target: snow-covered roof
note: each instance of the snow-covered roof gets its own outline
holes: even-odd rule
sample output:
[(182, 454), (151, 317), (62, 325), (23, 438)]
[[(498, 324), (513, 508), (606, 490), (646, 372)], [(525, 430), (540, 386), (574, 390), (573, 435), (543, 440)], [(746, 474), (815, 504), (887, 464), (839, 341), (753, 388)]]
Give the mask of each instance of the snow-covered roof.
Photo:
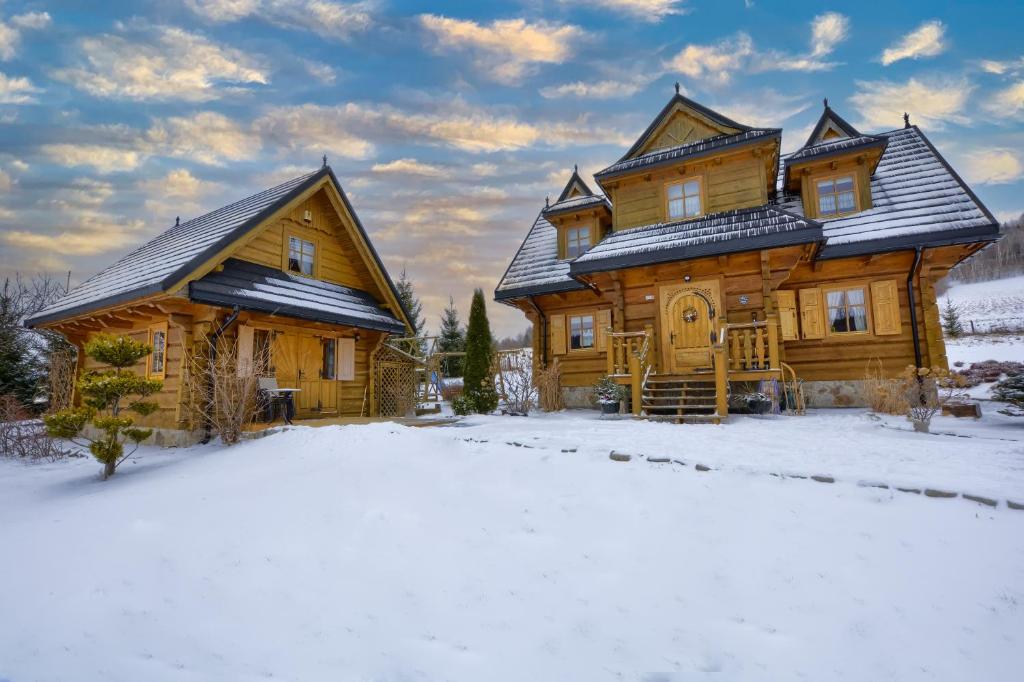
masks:
[(602, 181), (623, 173), (674, 162), (683, 157), (698, 157), (730, 147), (774, 137), (781, 138), (782, 129), (772, 128), (746, 129), (740, 133), (719, 135), (672, 147), (655, 150), (638, 156), (622, 160), (596, 173), (594, 177)]
[(540, 213), (504, 274), (495, 291), (495, 300), (502, 300), (532, 295), (582, 289), (586, 287), (569, 276), (569, 261), (558, 259), (557, 229)]
[(821, 224), (768, 205), (716, 213), (693, 219), (620, 230), (611, 234), (594, 247), (571, 262), (570, 271), (573, 275), (737, 252), (821, 241), (822, 237)]
[[(966, 243), (997, 238), (998, 222), (915, 125), (877, 135), (888, 143), (871, 180), (872, 208), (852, 215), (831, 219), (820, 219), (827, 242), (819, 257), (830, 258), (955, 243)], [(776, 205), (799, 215), (804, 213), (800, 194), (780, 193)]]
[(593, 206), (604, 206), (610, 210), (611, 206), (607, 198), (601, 195), (590, 195), (588, 196), (575, 196), (555, 203), (548, 206), (543, 209), (543, 214), (547, 216), (568, 211), (577, 210)]
[(175, 225), (90, 278), (27, 321), (28, 325), (39, 325), (166, 291), (218, 252), (261, 223), (293, 199), (326, 177), (332, 180), (378, 266), (397, 299), (394, 286), (331, 168), (326, 166), (314, 172), (305, 174), (196, 218)]
[(193, 302), (224, 306), (238, 306), (242, 309), (335, 324), (347, 325), (392, 333), (404, 333), (405, 326), (398, 318), (380, 306), (380, 302), (367, 292), (357, 289), (295, 275), (276, 269), (236, 259), (227, 259), (222, 271), (214, 271), (189, 284), (189, 297)]
[(860, 135), (855, 137), (832, 139), (816, 144), (803, 147), (785, 158), (787, 166), (795, 162), (839, 153), (862, 147), (879, 146), (885, 146), (885, 138), (876, 136)]

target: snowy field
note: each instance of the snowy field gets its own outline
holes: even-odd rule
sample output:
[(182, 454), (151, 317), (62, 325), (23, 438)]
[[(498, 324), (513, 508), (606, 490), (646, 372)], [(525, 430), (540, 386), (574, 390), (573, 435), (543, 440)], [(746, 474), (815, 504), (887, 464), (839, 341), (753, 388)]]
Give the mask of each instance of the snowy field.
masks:
[[(0, 548), (0, 680), (474, 680), (899, 680), (1018, 679), (1024, 663), (1024, 511), (860, 486), (861, 479), (915, 487), (945, 487), (1024, 502), (1024, 432), (1015, 423), (994, 421), (976, 437), (912, 434), (900, 420), (876, 421), (862, 411), (817, 411), (806, 417), (736, 418), (727, 426), (679, 426), (598, 418), (588, 412), (532, 417), (475, 417), (452, 427), (416, 429), (389, 424), (293, 430), (230, 448), (145, 449), (109, 482), (100, 482), (92, 460), (30, 466), (0, 461)], [(771, 473), (833, 475), (834, 483), (775, 476)], [(677, 458), (687, 464), (653, 464), (640, 456)], [(611, 449), (635, 455), (630, 462), (609, 461)]]
[(989, 281), (964, 284), (954, 282), (947, 292), (939, 298), (940, 309), (945, 307), (948, 298), (959, 309), (961, 321), (968, 332), (971, 330), (970, 321), (975, 321), (975, 329), (979, 332), (987, 331), (994, 327), (1004, 326), (1009, 329), (1018, 331), (1024, 329), (1024, 275)]

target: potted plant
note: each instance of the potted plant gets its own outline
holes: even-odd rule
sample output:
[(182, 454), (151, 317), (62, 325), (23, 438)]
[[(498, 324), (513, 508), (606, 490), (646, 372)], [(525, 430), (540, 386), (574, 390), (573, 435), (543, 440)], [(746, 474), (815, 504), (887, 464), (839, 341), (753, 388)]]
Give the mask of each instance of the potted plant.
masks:
[(603, 414), (615, 414), (619, 412), (621, 402), (624, 396), (624, 391), (623, 386), (619, 385), (606, 375), (600, 378), (596, 383), (594, 388), (595, 398), (600, 407)]

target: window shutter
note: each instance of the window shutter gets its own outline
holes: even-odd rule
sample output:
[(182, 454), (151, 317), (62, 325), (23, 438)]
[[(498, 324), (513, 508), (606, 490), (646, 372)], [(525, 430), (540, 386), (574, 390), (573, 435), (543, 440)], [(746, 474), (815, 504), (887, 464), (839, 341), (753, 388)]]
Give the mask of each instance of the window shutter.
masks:
[(801, 314), (800, 324), (804, 339), (820, 339), (825, 337), (825, 319), (821, 301), (821, 292), (819, 288), (799, 289), (799, 297)]
[(875, 335), (893, 335), (901, 333), (901, 323), (897, 281), (893, 280), (871, 282), (871, 290), (874, 331)]
[(798, 327), (796, 305), (795, 292), (790, 290), (780, 290), (776, 292), (781, 332), (781, 338), (784, 340), (794, 340), (798, 339)]
[(252, 373), (253, 369), (253, 352), (254, 328), (247, 325), (240, 325), (238, 328), (237, 341), (237, 353), (236, 362), (237, 374), (240, 376), (246, 376)]
[(566, 353), (566, 342), (565, 315), (563, 314), (549, 316), (549, 346), (553, 355), (562, 355)]
[(611, 326), (611, 309), (598, 310), (595, 316), (595, 340), (596, 350), (603, 351), (607, 349), (607, 333)]
[(337, 341), (337, 365), (336, 370), (338, 380), (351, 381), (355, 379), (355, 338), (339, 338)]

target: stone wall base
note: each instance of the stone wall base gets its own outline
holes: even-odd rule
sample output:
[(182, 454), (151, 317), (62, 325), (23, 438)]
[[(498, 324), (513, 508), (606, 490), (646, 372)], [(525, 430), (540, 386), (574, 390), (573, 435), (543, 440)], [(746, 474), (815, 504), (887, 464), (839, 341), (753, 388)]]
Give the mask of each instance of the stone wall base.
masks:
[[(160, 447), (188, 447), (197, 443), (206, 435), (203, 430), (193, 431), (182, 429), (152, 428), (153, 433), (141, 444), (146, 445), (154, 445)], [(98, 438), (100, 434), (92, 425), (87, 425), (84, 431), (91, 438)], [(130, 444), (125, 446), (130, 449)]]
[(806, 403), (808, 407), (822, 408), (841, 407), (866, 407), (867, 404), (862, 396), (861, 388), (864, 382), (863, 380), (827, 380), (823, 381), (804, 381), (803, 390)]
[(579, 387), (569, 387), (563, 386), (561, 389), (564, 403), (567, 408), (583, 408), (596, 409), (596, 404), (594, 401), (594, 388), (589, 386)]

